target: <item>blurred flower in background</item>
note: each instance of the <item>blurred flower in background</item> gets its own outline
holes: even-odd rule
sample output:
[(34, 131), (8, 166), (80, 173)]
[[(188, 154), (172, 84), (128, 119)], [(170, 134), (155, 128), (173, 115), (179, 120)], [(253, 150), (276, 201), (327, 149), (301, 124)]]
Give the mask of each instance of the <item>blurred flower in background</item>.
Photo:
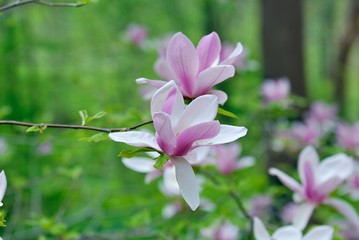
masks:
[(290, 81), (286, 78), (281, 78), (276, 80), (270, 79), (268, 79), (264, 81), (261, 87), (261, 92), (265, 102), (269, 103), (276, 102), (286, 101), (290, 94), (290, 89), (291, 89), (290, 85)]
[(148, 30), (145, 26), (137, 24), (130, 24), (127, 28), (124, 36), (126, 40), (139, 47), (141, 47), (142, 46), (146, 39), (148, 34)]
[(235, 225), (228, 221), (225, 221), (221, 223), (216, 222), (209, 227), (204, 229), (201, 231), (201, 235), (207, 239), (216, 240), (235, 240), (239, 239), (240, 229)]
[(47, 142), (41, 143), (38, 147), (38, 152), (43, 155), (48, 155), (52, 153), (53, 151), (53, 146), (51, 142), (49, 141), (45, 141)]

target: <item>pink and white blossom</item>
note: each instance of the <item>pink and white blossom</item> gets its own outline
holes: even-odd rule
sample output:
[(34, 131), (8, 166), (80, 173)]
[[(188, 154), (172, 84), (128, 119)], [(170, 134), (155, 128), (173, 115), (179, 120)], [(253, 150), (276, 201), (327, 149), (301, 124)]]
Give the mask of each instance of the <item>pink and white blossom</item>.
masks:
[(327, 124), (335, 121), (338, 110), (337, 106), (328, 104), (319, 101), (315, 101), (317, 102), (312, 103), (310, 107), (309, 113), (307, 117), (312, 120), (319, 122), (321, 124)]
[(261, 92), (265, 102), (269, 103), (282, 101), (287, 99), (289, 97), (290, 93), (290, 81), (286, 78), (281, 78), (276, 80), (272, 79), (268, 79), (264, 81), (261, 87)]
[(201, 231), (201, 235), (207, 239), (216, 240), (235, 240), (239, 239), (240, 229), (235, 225), (228, 221), (224, 221), (224, 222), (219, 224), (217, 223), (212, 224), (211, 226), (202, 230)]
[(215, 94), (218, 98), (218, 102), (222, 105), (227, 99), (227, 94), (222, 91), (216, 90), (212, 90), (214, 86), (234, 76), (235, 71), (233, 64), (237, 58), (241, 53), (243, 49), (242, 45), (238, 42), (237, 46), (227, 58), (220, 61), (221, 42), (217, 33), (213, 32), (203, 37), (198, 44), (197, 49), (193, 44), (184, 34), (179, 32), (174, 35), (170, 41), (167, 48), (156, 63), (155, 69), (158, 74), (163, 80), (154, 80), (143, 78), (135, 80), (140, 84), (148, 84), (157, 89), (165, 85), (167, 81), (174, 80), (178, 86), (184, 97), (192, 99), (207, 94)]
[(319, 161), (319, 157), (315, 149), (311, 146), (307, 146), (299, 155), (298, 166), (299, 175), (302, 183), (300, 184), (294, 179), (283, 172), (275, 168), (270, 168), (269, 173), (274, 176), (278, 177), (281, 182), (294, 192), (294, 201), (300, 204), (296, 212), (293, 220), (293, 224), (301, 229), (305, 227), (314, 209), (320, 204), (325, 204), (333, 206), (338, 211), (356, 224), (359, 224), (359, 219), (353, 208), (348, 204), (340, 199), (330, 198), (330, 194), (351, 175), (353, 167), (353, 162), (351, 158), (344, 154), (337, 154), (329, 157), (320, 162)]
[(147, 132), (135, 131), (111, 133), (108, 136), (115, 141), (138, 147), (148, 147), (152, 148), (156, 151), (164, 153), (168, 155), (176, 170), (176, 178), (182, 195), (193, 211), (197, 208), (200, 202), (199, 197), (199, 185), (192, 168), (190, 162), (196, 162), (197, 156), (193, 150), (199, 147), (213, 145), (222, 144), (234, 141), (241, 137), (245, 136), (247, 132), (247, 128), (227, 125), (222, 125), (214, 119), (217, 113), (218, 105), (217, 97), (213, 95), (207, 95), (201, 96), (192, 101), (188, 106), (185, 105), (183, 97), (180, 91), (174, 82), (170, 81), (156, 92), (153, 97), (151, 103), (151, 110), (154, 127), (156, 131), (155, 135)]
[(359, 150), (359, 122), (356, 123), (352, 125), (345, 123), (339, 123), (337, 127), (336, 132), (337, 143), (338, 145), (346, 150), (357, 151)]
[(130, 41), (133, 44), (137, 46), (141, 46), (144, 42), (146, 39), (148, 33), (148, 29), (144, 26), (136, 24), (131, 24), (127, 27), (125, 35), (126, 40)]
[(322, 133), (320, 126), (316, 121), (307, 121), (303, 123), (301, 122), (297, 122), (292, 125), (292, 127), (289, 131), (289, 133), (292, 138), (292, 140), (296, 141), (296, 144), (298, 148), (303, 148), (308, 145), (312, 145), (317, 146), (319, 143)]
[(359, 200), (359, 163), (357, 162), (355, 162), (353, 171), (351, 175), (347, 181), (345, 186), (343, 188), (344, 192), (348, 193), (352, 199), (357, 200)]
[(271, 236), (264, 225), (262, 221), (258, 218), (254, 218), (254, 234), (256, 240), (333, 240), (333, 231), (332, 227), (328, 226), (320, 226), (312, 228), (310, 231), (303, 236), (301, 230), (293, 226), (285, 226), (278, 229)]
[[(246, 49), (242, 49), (244, 50), (238, 55), (233, 63), (233, 67), (234, 66), (236, 70), (243, 70), (246, 66), (247, 62), (247, 53)], [(226, 59), (232, 54), (236, 47), (235, 45), (230, 44), (226, 43), (228, 44), (223, 44), (220, 53), (220, 62), (224, 61)]]
[(223, 174), (229, 174), (237, 170), (249, 167), (254, 165), (255, 161), (254, 157), (250, 156), (246, 156), (239, 158), (241, 152), (241, 148), (240, 144), (236, 143), (229, 143), (231, 144), (219, 145), (213, 146), (209, 157), (207, 163), (211, 163), (217, 165), (218, 170)]

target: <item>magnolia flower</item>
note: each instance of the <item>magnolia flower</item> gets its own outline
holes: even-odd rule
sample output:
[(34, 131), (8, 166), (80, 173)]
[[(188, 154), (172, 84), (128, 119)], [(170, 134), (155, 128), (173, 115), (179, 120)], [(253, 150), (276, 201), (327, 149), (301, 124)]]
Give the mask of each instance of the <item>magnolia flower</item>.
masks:
[(346, 124), (347, 123), (342, 123), (338, 124), (336, 132), (336, 136), (338, 145), (347, 150), (351, 150), (354, 151), (359, 149), (359, 122), (352, 125)]
[(234, 76), (235, 70), (232, 65), (243, 49), (242, 45), (238, 42), (237, 46), (227, 58), (219, 62), (221, 47), (221, 42), (217, 33), (213, 32), (203, 37), (198, 44), (197, 49), (193, 44), (183, 33), (178, 33), (174, 35), (170, 41), (165, 54), (162, 55), (156, 63), (155, 68), (157, 72), (165, 81), (145, 79), (147, 78), (142, 78), (135, 80), (140, 84), (148, 84), (157, 89), (163, 86), (168, 80), (174, 80), (178, 86), (184, 97), (193, 99), (202, 95), (209, 94), (213, 94), (217, 96), (220, 104), (223, 104), (227, 99), (227, 95), (222, 91), (211, 89), (216, 85), (224, 81), (229, 78)]
[(284, 100), (289, 97), (290, 91), (290, 83), (288, 79), (286, 78), (281, 78), (276, 80), (268, 79), (263, 82), (261, 89), (261, 91), (265, 101), (269, 103), (274, 102), (276, 102)]
[(311, 104), (309, 113), (308, 118), (316, 121), (320, 123), (321, 124), (326, 124), (326, 123), (334, 121), (336, 117), (336, 115), (338, 111), (337, 107), (334, 105), (324, 104), (326, 103), (320, 102), (318, 101)]
[(320, 126), (317, 122), (311, 121), (307, 121), (304, 123), (299, 123), (301, 122), (294, 123), (292, 127), (289, 131), (289, 133), (293, 140), (295, 140), (297, 144), (296, 144), (298, 148), (302, 148), (308, 145), (312, 145), (317, 146), (319, 143), (320, 137), (322, 136), (322, 132), (321, 131)]
[(241, 151), (241, 147), (239, 144), (235, 143), (231, 143), (231, 144), (213, 146), (212, 151), (210, 157), (210, 161), (207, 163), (213, 163), (217, 165), (219, 171), (223, 174), (229, 174), (239, 169), (249, 167), (254, 165), (254, 157), (248, 156), (247, 156), (240, 158), (239, 157)]
[(7, 181), (6, 176), (4, 171), (1, 171), (0, 176), (0, 207), (3, 206), (2, 200), (5, 194), (6, 189), (7, 185)]
[(243, 127), (239, 127), (227, 125), (222, 125), (214, 119), (217, 113), (218, 103), (217, 97), (213, 95), (205, 95), (195, 99), (187, 107), (184, 103), (183, 96), (173, 81), (170, 81), (156, 92), (153, 97), (151, 103), (151, 110), (154, 127), (156, 131), (155, 136), (147, 132), (135, 131), (111, 133), (108, 136), (115, 141), (138, 147), (148, 147), (153, 149), (158, 152), (166, 154), (174, 165), (176, 170), (176, 178), (182, 195), (193, 211), (197, 208), (200, 202), (199, 197), (199, 187), (190, 162), (197, 162), (197, 154), (191, 151), (202, 146), (222, 144), (234, 141), (246, 135), (247, 129)]
[(202, 230), (201, 233), (202, 236), (213, 240), (235, 240), (239, 239), (239, 235), (240, 231), (238, 227), (230, 222), (229, 221), (225, 221), (219, 225), (218, 223), (215, 223), (209, 227)]
[(294, 201), (297, 203), (301, 203), (296, 212), (293, 220), (293, 224), (301, 229), (305, 227), (313, 211), (317, 205), (324, 203), (332, 206), (349, 219), (356, 224), (359, 224), (359, 219), (354, 210), (349, 204), (339, 199), (333, 198), (329, 198), (330, 193), (334, 191), (342, 182), (350, 176), (353, 168), (353, 162), (351, 158), (344, 154), (337, 154), (327, 158), (319, 163), (319, 156), (313, 147), (308, 146), (299, 154), (298, 169), (299, 174), (302, 184), (301, 184), (283, 172), (275, 168), (270, 168), (269, 171), (270, 174), (278, 177), (280, 181), (294, 192)]
[(293, 226), (287, 226), (277, 229), (271, 237), (261, 220), (258, 218), (254, 218), (254, 234), (256, 240), (333, 240), (333, 229), (328, 226), (320, 226), (313, 228), (303, 237), (301, 231), (297, 228)]
[(130, 24), (127, 29), (125, 34), (125, 38), (132, 43), (137, 46), (141, 46), (145, 40), (147, 36), (148, 32), (147, 28), (143, 26), (136, 24)]

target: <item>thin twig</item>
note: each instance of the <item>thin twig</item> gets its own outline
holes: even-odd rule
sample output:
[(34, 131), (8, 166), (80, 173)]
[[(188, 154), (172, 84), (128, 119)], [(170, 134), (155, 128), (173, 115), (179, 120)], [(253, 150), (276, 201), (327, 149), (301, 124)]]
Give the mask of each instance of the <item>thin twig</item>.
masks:
[[(240, 211), (243, 215), (249, 222), (249, 227), (248, 240), (252, 240), (253, 238), (253, 219), (245, 208), (243, 204), (243, 203), (238, 195), (234, 190), (230, 190), (228, 193), (228, 194), (232, 199), (238, 207)], [(205, 170), (201, 169), (198, 169), (200, 173), (201, 173), (204, 175), (216, 185), (220, 185), (221, 183), (217, 180), (215, 176), (214, 176), (209, 172)]]
[(36, 4), (38, 4), (50, 7), (81, 7), (87, 4), (83, 2), (77, 3), (56, 3), (40, 0), (26, 0), (22, 1), (18, 0), (14, 2), (4, 6), (0, 7), (0, 12), (1, 12), (17, 7), (33, 3)]
[(79, 125), (56, 124), (51, 123), (47, 124), (43, 124), (43, 123), (39, 124), (35, 123), (24, 122), (9, 120), (0, 120), (0, 125), (12, 125), (28, 127), (39, 127), (40, 129), (53, 128), (74, 129), (90, 130), (91, 131), (104, 132), (108, 133), (115, 132), (123, 132), (130, 131), (145, 125), (152, 123), (152, 119), (151, 121), (147, 121), (143, 123), (138, 124), (131, 127), (123, 128), (104, 128), (87, 126)]

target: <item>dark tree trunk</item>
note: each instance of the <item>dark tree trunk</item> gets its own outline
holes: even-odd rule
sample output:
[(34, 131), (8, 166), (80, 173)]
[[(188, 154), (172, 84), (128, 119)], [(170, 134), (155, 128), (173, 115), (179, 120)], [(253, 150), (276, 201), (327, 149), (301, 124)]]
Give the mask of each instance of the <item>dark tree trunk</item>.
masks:
[(304, 74), (303, 53), (302, 23), (303, 17), (303, 0), (262, 0), (262, 39), (264, 70), (264, 78), (270, 78), (287, 77), (290, 79), (292, 87), (292, 92), (297, 95), (305, 97), (306, 95), (306, 87)]
[(339, 49), (337, 58), (335, 60), (333, 68), (334, 70), (332, 77), (334, 81), (335, 91), (334, 89), (335, 98), (338, 103), (341, 114), (346, 110), (344, 109), (345, 103), (345, 90), (346, 86), (345, 75), (346, 68), (349, 58), (350, 51), (354, 42), (355, 38), (358, 34), (359, 30), (359, 0), (351, 0), (348, 6), (348, 17), (344, 27), (344, 31), (339, 44)]

